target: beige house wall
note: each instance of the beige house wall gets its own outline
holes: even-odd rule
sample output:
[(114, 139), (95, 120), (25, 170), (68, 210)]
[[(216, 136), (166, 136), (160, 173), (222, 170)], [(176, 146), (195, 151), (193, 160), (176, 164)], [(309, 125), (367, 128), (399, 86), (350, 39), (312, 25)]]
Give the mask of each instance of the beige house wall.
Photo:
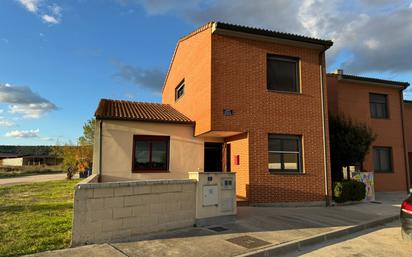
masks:
[(7, 166), (22, 166), (23, 164), (23, 158), (7, 158), (2, 160), (2, 165)]
[[(165, 123), (124, 121), (120, 121), (104, 120), (102, 128), (102, 147), (101, 174), (106, 177), (111, 177), (115, 180), (154, 179), (170, 179), (188, 178), (188, 172), (202, 170), (204, 166), (204, 143), (202, 139), (194, 137), (194, 130), (193, 125)], [(170, 136), (169, 165), (169, 172), (155, 173), (132, 173), (132, 166), (133, 135), (147, 135)], [(97, 166), (98, 172), (99, 155), (99, 151), (97, 146), (94, 152), (94, 162)], [(96, 142), (98, 147), (99, 135), (97, 131)]]

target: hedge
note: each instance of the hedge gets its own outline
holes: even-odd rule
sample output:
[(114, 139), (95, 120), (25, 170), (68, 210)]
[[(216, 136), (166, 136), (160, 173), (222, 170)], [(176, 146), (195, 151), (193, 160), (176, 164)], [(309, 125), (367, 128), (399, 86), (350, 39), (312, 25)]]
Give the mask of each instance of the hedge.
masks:
[(351, 180), (345, 180), (347, 181), (338, 182), (334, 183), (333, 190), (333, 200), (338, 203), (342, 203), (348, 201), (360, 201), (364, 199), (366, 195), (366, 187), (364, 183), (362, 182)]

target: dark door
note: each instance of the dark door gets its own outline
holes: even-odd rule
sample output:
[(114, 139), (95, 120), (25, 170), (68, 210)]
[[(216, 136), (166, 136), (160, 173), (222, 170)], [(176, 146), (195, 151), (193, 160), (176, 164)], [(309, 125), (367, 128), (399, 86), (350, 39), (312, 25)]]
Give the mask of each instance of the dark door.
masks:
[(204, 168), (206, 172), (221, 172), (222, 170), (222, 144), (220, 143), (207, 143), (206, 141), (205, 145), (204, 158), (204, 164), (205, 168)]
[(229, 172), (231, 171), (231, 146), (230, 144), (226, 144), (226, 171)]

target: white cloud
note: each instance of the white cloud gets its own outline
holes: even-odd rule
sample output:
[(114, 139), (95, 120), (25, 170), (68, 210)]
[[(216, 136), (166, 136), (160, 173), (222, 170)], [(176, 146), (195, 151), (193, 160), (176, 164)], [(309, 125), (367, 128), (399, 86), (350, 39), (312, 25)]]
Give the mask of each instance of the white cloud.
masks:
[(369, 39), (364, 42), (365, 44), (368, 48), (374, 50), (372, 49), (376, 49), (378, 48), (380, 44), (377, 40), (373, 39)]
[(21, 4), (30, 12), (35, 13), (38, 11), (39, 1), (40, 0), (18, 0), (20, 3)]
[(61, 7), (56, 4), (51, 4), (53, 5), (49, 5), (48, 8), (49, 14), (45, 14), (41, 16), (42, 20), (46, 23), (53, 24), (59, 24), (61, 19), (62, 14), (62, 7)]
[(30, 12), (33, 13), (41, 19), (44, 23), (51, 24), (59, 24), (61, 21), (62, 14), (63, 8), (60, 6), (54, 3), (49, 5), (45, 5), (43, 0), (18, 0), (19, 3), (26, 9)]
[(13, 105), (9, 106), (9, 112), (13, 114), (19, 113), (23, 114), (24, 119), (25, 118), (38, 118), (40, 117), (46, 112), (54, 109), (55, 107), (52, 103), (48, 103), (44, 102), (45, 103), (35, 103), (27, 104)]
[(12, 127), (16, 125), (14, 122), (4, 119), (0, 119), (0, 127)]
[(33, 129), (31, 130), (18, 130), (10, 131), (5, 134), (6, 137), (23, 138), (35, 138), (39, 137), (39, 129)]
[(57, 106), (55, 104), (35, 93), (28, 87), (16, 86), (12, 85), (5, 83), (7, 84), (0, 84), (0, 103), (4, 103), (9, 105), (9, 112), (14, 114), (18, 113), (22, 114), (24, 118), (38, 118), (46, 113), (57, 109)]
[(42, 20), (46, 23), (57, 24), (60, 22), (54, 17), (46, 14), (42, 16)]

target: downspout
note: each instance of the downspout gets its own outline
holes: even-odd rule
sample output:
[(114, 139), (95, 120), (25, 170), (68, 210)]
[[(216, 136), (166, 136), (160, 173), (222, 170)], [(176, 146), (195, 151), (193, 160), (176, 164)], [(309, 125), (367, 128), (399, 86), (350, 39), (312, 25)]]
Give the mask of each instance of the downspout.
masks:
[(99, 125), (99, 167), (98, 178), (98, 182), (101, 182), (102, 180), (102, 136), (103, 120), (100, 120)]
[(405, 169), (406, 175), (406, 191), (409, 195), (410, 183), (410, 176), (409, 165), (408, 152), (406, 136), (406, 132), (404, 122), (404, 105), (403, 94), (403, 90), (404, 89), (400, 90), (400, 100), (401, 116), (402, 134), (404, 150)]
[(324, 160), (324, 164), (325, 186), (325, 202), (326, 206), (330, 205), (329, 189), (328, 168), (327, 149), (328, 143), (327, 145), (326, 126), (326, 118), (327, 120), (326, 114), (325, 91), (324, 70), (325, 63), (324, 54), (327, 49), (326, 46), (320, 54), (319, 53), (320, 71), (321, 92), (322, 110), (322, 121), (323, 141), (324, 145), (323, 150)]

